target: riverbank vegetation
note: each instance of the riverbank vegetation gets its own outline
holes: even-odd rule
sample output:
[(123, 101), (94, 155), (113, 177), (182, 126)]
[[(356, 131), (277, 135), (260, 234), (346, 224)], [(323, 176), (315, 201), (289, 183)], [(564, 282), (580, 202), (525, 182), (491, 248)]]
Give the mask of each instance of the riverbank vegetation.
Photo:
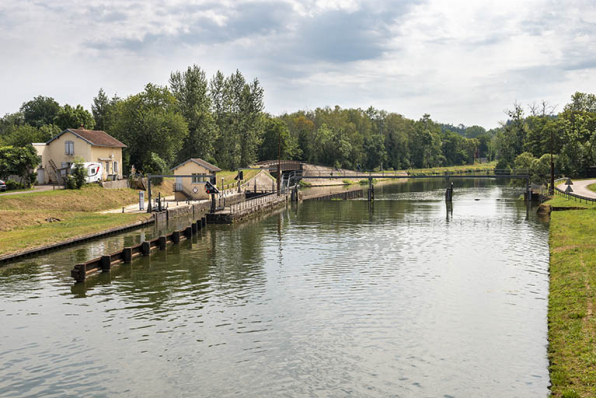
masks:
[(288, 113), (277, 116), (266, 114), (264, 107), (264, 90), (258, 79), (247, 80), (239, 70), (226, 77), (219, 71), (209, 79), (200, 67), (194, 65), (184, 70), (171, 73), (168, 86), (159, 86), (149, 83), (142, 92), (124, 98), (110, 97), (101, 89), (92, 101), (90, 113), (81, 106), (60, 105), (50, 97), (38, 96), (23, 104), (17, 112), (6, 115), (0, 119), (0, 146), (26, 147), (32, 142), (45, 142), (67, 127), (83, 127), (104, 130), (129, 146), (124, 152), (124, 165), (126, 169), (133, 165), (142, 172), (161, 173), (191, 157), (200, 157), (228, 171), (248, 166), (257, 161), (277, 158), (280, 149), (282, 158), (341, 168), (367, 170), (401, 170), (474, 164), (475, 159), (498, 160), (497, 168), (528, 168), (539, 182), (544, 180), (549, 171), (550, 153), (554, 152), (558, 173), (574, 176), (584, 173), (592, 165), (596, 164), (596, 150), (589, 144), (596, 139), (596, 96), (577, 92), (557, 115), (550, 104), (523, 106), (515, 103), (506, 113), (500, 127), (488, 130), (482, 127), (446, 124), (433, 120), (427, 113), (418, 119), (409, 119), (398, 113), (373, 108), (361, 109), (343, 109), (338, 106)]
[[(0, 196), (0, 255), (58, 242), (75, 237), (133, 223), (138, 220), (147, 218), (146, 214), (101, 214), (97, 212), (118, 208), (138, 201), (138, 191), (131, 189), (116, 189), (108, 190), (95, 185), (88, 185), (79, 190), (60, 190)], [(157, 190), (168, 189), (167, 186), (157, 187)]]
[[(550, 283), (549, 306), (549, 347), (548, 352), (550, 364), (551, 389), (554, 397), (593, 397), (596, 390), (596, 245), (593, 238), (596, 233), (596, 211), (593, 207), (587, 210), (578, 210), (558, 211), (551, 213), (550, 230)], [(567, 201), (569, 206), (576, 204), (572, 201)], [(567, 200), (563, 198), (556, 198), (560, 201)]]

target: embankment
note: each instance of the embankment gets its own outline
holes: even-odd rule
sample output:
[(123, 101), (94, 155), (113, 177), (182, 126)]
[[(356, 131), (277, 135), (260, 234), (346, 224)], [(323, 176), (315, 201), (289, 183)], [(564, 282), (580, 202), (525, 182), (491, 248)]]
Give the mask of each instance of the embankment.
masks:
[[(588, 209), (583, 211), (572, 210), (552, 212), (550, 224), (550, 285), (548, 318), (549, 330), (549, 350), (551, 388), (553, 397), (596, 397), (596, 240), (596, 210)], [(569, 206), (575, 204), (570, 201)]]

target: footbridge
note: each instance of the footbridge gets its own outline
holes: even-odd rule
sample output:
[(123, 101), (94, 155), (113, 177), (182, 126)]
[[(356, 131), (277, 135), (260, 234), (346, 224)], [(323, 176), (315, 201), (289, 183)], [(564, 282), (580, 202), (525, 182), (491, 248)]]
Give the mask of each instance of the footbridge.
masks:
[(453, 193), (453, 186), (452, 179), (518, 179), (525, 180), (526, 184), (526, 189), (525, 196), (529, 201), (531, 197), (530, 173), (526, 170), (475, 169), (462, 170), (447, 172), (418, 172), (414, 171), (398, 172), (351, 172), (347, 173), (339, 172), (324, 172), (290, 176), (290, 182), (311, 179), (335, 179), (368, 180), (369, 189), (368, 194), (368, 200), (374, 200), (374, 179), (442, 179), (446, 181), (446, 199), (450, 201)]

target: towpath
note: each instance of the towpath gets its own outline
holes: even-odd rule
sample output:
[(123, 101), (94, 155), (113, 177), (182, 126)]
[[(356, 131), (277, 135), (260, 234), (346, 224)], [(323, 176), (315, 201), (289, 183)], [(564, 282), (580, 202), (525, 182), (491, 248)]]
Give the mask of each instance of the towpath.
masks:
[[(572, 181), (574, 185), (571, 185), (572, 189), (575, 194), (590, 198), (596, 199), (596, 192), (591, 191), (587, 187), (592, 184), (596, 184), (596, 179), (591, 179), (589, 180), (578, 180)], [(564, 192), (567, 187), (565, 183), (562, 183), (556, 186)]]
[(21, 190), (13, 192), (7, 191), (9, 192), (6, 192), (0, 193), (0, 196), (8, 196), (12, 195), (25, 194), (48, 191), (56, 189), (56, 190), (60, 189), (64, 189), (65, 188), (61, 186), (45, 185), (42, 185), (38, 186), (34, 186), (34, 188), (30, 190)]

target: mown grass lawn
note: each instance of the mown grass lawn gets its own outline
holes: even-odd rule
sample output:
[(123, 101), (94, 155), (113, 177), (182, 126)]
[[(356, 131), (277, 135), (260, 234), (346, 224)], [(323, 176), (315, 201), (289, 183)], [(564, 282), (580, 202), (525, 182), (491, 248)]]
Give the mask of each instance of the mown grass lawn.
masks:
[[(54, 212), (52, 213), (43, 213), (42, 218), (47, 214), (60, 221), (47, 222), (45, 218), (38, 223), (0, 232), (0, 255), (8, 254), (63, 241), (69, 239), (103, 231), (113, 228), (128, 225), (140, 220), (147, 219), (147, 214), (108, 214), (77, 212)], [(0, 211), (0, 218), (5, 215), (7, 211)]]
[[(586, 210), (578, 210), (556, 211), (551, 213), (550, 232), (550, 285), (548, 318), (549, 326), (549, 353), (552, 397), (596, 397), (596, 238), (596, 210), (593, 206)], [(561, 207), (580, 206), (559, 196), (548, 203)]]
[(547, 202), (549, 204), (553, 207), (557, 207), (566, 208), (571, 207), (591, 209), (596, 209), (596, 203), (588, 202), (582, 200), (581, 203), (578, 199), (571, 197), (569, 199), (557, 193), (552, 199)]

